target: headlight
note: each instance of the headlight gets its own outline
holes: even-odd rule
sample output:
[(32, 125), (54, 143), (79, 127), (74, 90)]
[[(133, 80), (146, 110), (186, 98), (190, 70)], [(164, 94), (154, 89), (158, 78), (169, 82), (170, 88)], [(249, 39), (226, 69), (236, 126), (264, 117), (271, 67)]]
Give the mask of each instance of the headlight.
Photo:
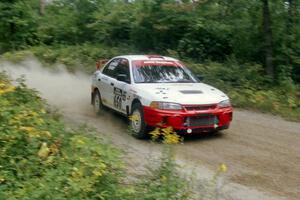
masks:
[(152, 103), (151, 101), (150, 107), (152, 108), (164, 110), (182, 110), (182, 106), (180, 104), (167, 102), (161, 102), (153, 101)]
[(221, 108), (230, 107), (231, 105), (230, 100), (228, 99), (223, 101), (222, 100), (219, 104), (218, 102), (218, 107)]

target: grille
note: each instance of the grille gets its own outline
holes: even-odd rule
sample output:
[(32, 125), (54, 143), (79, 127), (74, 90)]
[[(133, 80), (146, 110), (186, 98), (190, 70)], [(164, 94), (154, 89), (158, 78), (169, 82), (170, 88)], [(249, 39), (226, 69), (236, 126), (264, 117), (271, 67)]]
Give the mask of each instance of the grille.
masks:
[(187, 127), (188, 126), (202, 126), (213, 125), (218, 123), (218, 120), (216, 116), (212, 115), (205, 115), (203, 116), (188, 117), (186, 120)]
[(188, 111), (195, 111), (206, 110), (215, 109), (217, 105), (215, 104), (211, 105), (188, 105), (183, 107)]

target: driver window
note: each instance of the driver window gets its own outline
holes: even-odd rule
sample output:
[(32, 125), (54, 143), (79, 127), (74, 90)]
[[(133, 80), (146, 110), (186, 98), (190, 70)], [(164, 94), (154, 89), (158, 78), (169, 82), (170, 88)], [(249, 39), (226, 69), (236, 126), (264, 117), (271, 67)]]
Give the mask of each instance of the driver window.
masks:
[(130, 76), (129, 63), (127, 59), (121, 59), (116, 68), (114, 72), (114, 78), (118, 78), (116, 77), (120, 74), (125, 74), (127, 76), (128, 80), (127, 82), (130, 83)]
[(102, 73), (108, 76), (113, 77), (114, 77), (115, 72), (118, 65), (120, 61), (120, 59), (115, 59), (111, 61), (104, 69)]

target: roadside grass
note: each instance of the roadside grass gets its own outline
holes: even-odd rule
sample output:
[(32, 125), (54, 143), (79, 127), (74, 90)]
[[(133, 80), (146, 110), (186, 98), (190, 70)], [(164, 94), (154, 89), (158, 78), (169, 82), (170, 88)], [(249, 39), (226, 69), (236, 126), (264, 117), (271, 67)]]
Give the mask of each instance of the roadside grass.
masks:
[(135, 183), (125, 183), (128, 178), (125, 172), (125, 166), (122, 160), (122, 152), (103, 141), (99, 137), (95, 138), (88, 128), (81, 128), (74, 130), (67, 129), (57, 113), (52, 111), (43, 99), (39, 97), (37, 92), (27, 87), (23, 79), (19, 79), (17, 85), (13, 86), (5, 73), (0, 73), (0, 173), (0, 199), (105, 199), (144, 200), (157, 199), (161, 200), (190, 199), (191, 192), (188, 186), (188, 181), (180, 176), (173, 157), (168, 153), (164, 153), (159, 165), (151, 165), (149, 173), (142, 177)]
[(147, 200), (185, 200), (194, 199), (195, 197), (192, 184), (193, 182), (188, 181), (180, 174), (179, 170), (179, 166), (176, 164), (174, 156), (174, 150), (172, 145), (165, 145), (164, 148), (161, 159), (159, 161), (156, 168), (148, 167), (148, 174), (141, 177), (141, 181), (138, 182), (137, 193), (137, 197), (142, 197), (142, 199)]

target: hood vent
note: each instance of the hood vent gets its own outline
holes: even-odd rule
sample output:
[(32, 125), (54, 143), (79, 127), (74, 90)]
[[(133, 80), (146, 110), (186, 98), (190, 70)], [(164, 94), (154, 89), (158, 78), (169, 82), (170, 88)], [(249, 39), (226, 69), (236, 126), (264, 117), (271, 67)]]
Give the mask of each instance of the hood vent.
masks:
[(179, 91), (183, 94), (201, 94), (204, 93), (200, 90), (181, 90)]

